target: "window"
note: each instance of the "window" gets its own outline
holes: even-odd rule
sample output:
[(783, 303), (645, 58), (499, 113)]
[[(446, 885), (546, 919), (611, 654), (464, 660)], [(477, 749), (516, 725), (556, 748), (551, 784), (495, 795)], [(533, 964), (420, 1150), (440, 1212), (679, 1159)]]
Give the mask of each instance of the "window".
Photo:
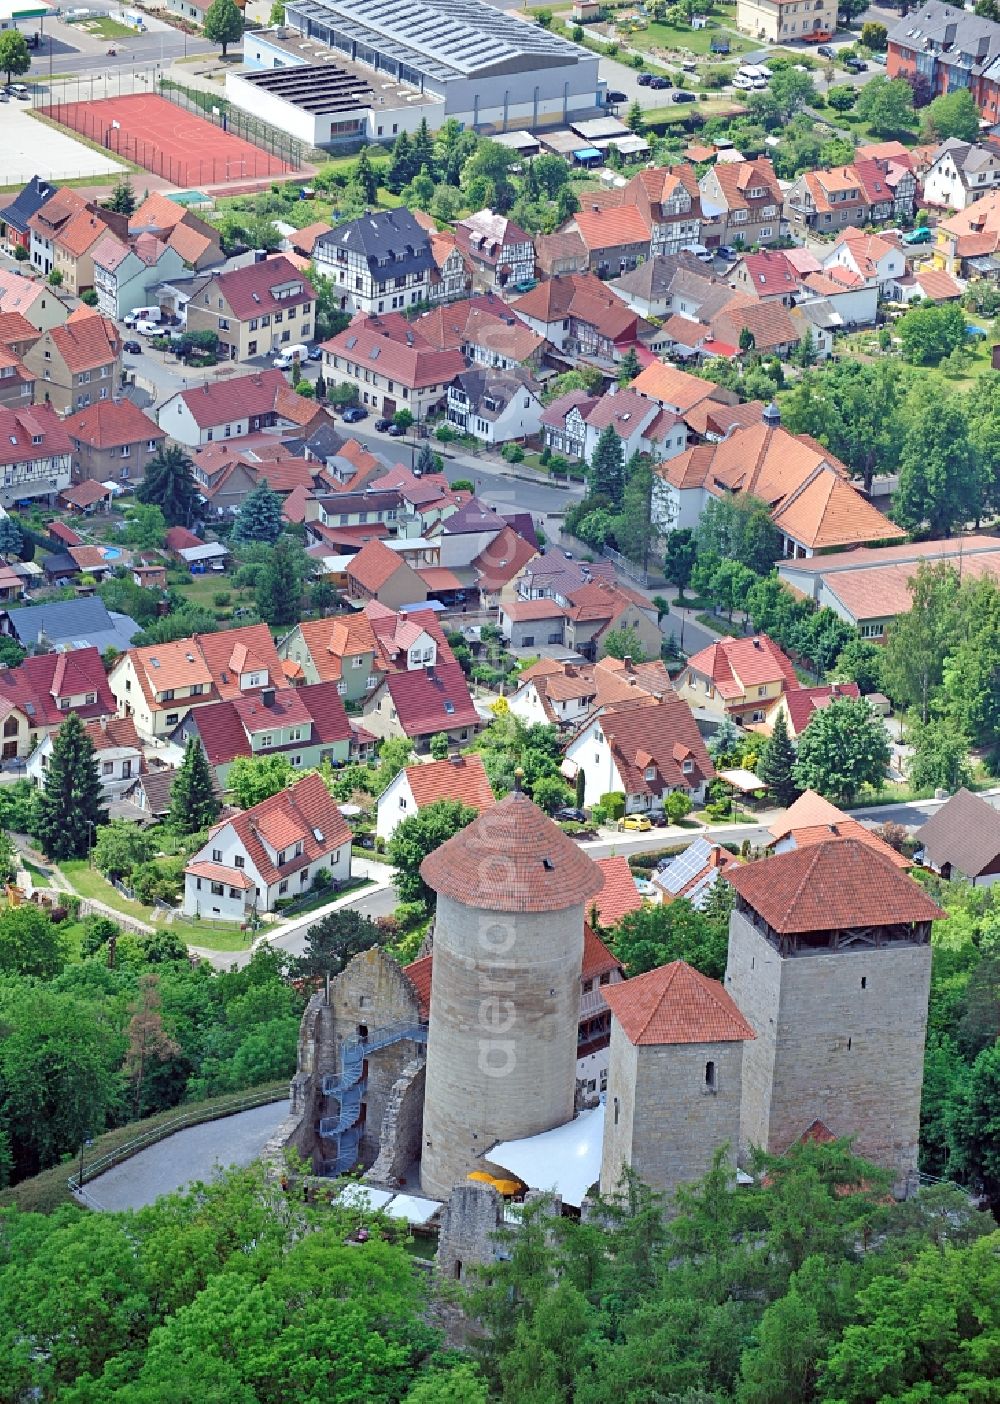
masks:
[(113, 774), (114, 767), (112, 761), (106, 761), (102, 763), (102, 775), (109, 776)]
[(690, 759), (685, 759), (682, 764), (682, 773), (688, 775), (693, 773), (694, 765), (693, 761)]
[(714, 1093), (717, 1091), (717, 1080), (716, 1065), (713, 1060), (708, 1060), (705, 1066), (705, 1090)]
[(173, 712), (166, 715), (166, 725), (171, 726), (176, 725), (179, 719), (179, 713)]
[(96, 703), (97, 699), (97, 693), (87, 693), (85, 696), (85, 704), (92, 705)]
[(212, 882), (211, 887), (212, 896), (223, 896), (225, 890), (223, 884), (218, 882)]
[(234, 866), (238, 869), (243, 869), (245, 866), (245, 859), (243, 855), (237, 854), (234, 858)]
[(764, 686), (758, 686), (757, 693), (759, 698), (765, 697), (767, 694), (767, 689), (766, 685)]
[[(357, 655), (352, 660), (352, 668), (359, 668), (365, 666), (365, 659), (363, 655)], [(296, 736), (291, 739), (298, 739)]]
[(765, 719), (765, 714), (763, 710), (758, 709), (753, 712), (751, 718), (752, 722), (763, 722)]
[(287, 855), (287, 851), (283, 849), (277, 853), (276, 861), (278, 866), (282, 866), (286, 861)]
[(223, 858), (223, 854), (221, 848), (212, 848), (212, 861), (217, 862), (222, 862)]
[(860, 634), (862, 638), (874, 638), (881, 637), (884, 632), (884, 625), (880, 623), (869, 623), (860, 625)]
[(655, 779), (656, 775), (656, 768), (654, 764), (645, 768), (644, 776), (647, 781), (651, 781)]
[(278, 892), (280, 896), (287, 893), (288, 887), (288, 880), (282, 880), (279, 884)]
[(331, 866), (338, 864), (340, 860), (340, 851), (338, 850), (331, 854), (330, 861)]

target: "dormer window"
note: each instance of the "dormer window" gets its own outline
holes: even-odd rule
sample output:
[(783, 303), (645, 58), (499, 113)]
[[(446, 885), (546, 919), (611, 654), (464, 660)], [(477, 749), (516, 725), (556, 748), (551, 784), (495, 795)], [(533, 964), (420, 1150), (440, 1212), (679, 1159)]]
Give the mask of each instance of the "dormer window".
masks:
[(644, 776), (647, 781), (655, 780), (656, 776), (656, 769), (655, 765), (649, 765), (644, 772)]
[(692, 774), (694, 769), (694, 764), (692, 759), (685, 759), (682, 764), (682, 773), (686, 775)]

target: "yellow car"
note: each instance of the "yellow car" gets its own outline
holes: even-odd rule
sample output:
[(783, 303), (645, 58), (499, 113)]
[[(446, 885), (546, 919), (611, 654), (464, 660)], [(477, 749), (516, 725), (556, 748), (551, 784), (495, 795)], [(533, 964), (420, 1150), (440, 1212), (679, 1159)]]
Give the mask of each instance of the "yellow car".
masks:
[(621, 821), (620, 826), (622, 830), (627, 830), (643, 832), (649, 831), (652, 827), (650, 819), (646, 816), (642, 814), (632, 814), (624, 817)]

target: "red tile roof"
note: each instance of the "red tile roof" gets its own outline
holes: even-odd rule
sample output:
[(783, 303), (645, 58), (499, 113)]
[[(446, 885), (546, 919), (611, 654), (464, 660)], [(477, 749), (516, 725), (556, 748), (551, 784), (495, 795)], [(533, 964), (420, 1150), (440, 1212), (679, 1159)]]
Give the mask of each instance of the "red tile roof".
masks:
[(190, 717), (212, 766), (226, 765), (239, 756), (249, 757), (253, 752), (251, 737), (272, 725), (276, 728), (304, 723), (310, 724), (308, 735), (304, 734), (302, 740), (267, 749), (266, 754), (300, 751), (304, 748), (351, 739), (350, 725), (335, 682), (322, 682), (296, 688), (276, 689), (273, 703), (266, 707), (259, 692), (193, 709)]
[(729, 700), (747, 697), (751, 688), (783, 681), (786, 687), (794, 689), (798, 687), (798, 679), (791, 661), (765, 633), (749, 638), (726, 638), (710, 645), (689, 658), (688, 666), (691, 670), (711, 679), (723, 698)]
[(48, 527), (48, 533), (67, 546), (78, 546), (83, 544), (83, 538), (61, 521), (57, 520), (50, 523)]
[[(715, 770), (690, 708), (674, 692), (664, 695), (655, 705), (606, 711), (599, 719), (599, 724), (609, 744), (626, 794), (662, 795), (677, 787), (695, 789), (704, 781), (714, 778)], [(684, 763), (691, 761), (692, 769), (685, 774)], [(656, 772), (651, 780), (645, 777), (650, 768)]]
[(636, 244), (649, 244), (650, 228), (642, 212), (636, 206), (621, 206), (616, 208), (594, 210), (581, 208), (573, 218), (573, 222), (588, 249), (594, 251)]
[(860, 690), (856, 683), (842, 683), (810, 688), (800, 687), (792, 687), (786, 690), (785, 697), (793, 735), (797, 736), (804, 730), (815, 711), (825, 708), (832, 701), (840, 697), (860, 698)]
[(515, 790), (425, 858), (421, 866), (421, 877), (438, 893), (468, 907), (496, 912), (537, 912), (558, 911), (583, 904), (599, 890), (602, 876), (593, 861), (522, 793)]
[[(51, 405), (44, 404), (22, 409), (10, 409), (0, 406), (0, 466), (70, 454), (71, 443), (63, 421), (59, 419)], [(36, 444), (32, 441), (40, 437), (43, 442)]]
[(120, 357), (122, 348), (121, 340), (114, 322), (88, 307), (80, 305), (63, 325), (54, 327), (46, 334), (64, 361), (68, 370), (75, 374), (111, 365)]
[(581, 973), (581, 979), (593, 979), (603, 974), (615, 971), (621, 972), (622, 968), (619, 961), (605, 944), (594, 932), (589, 923), (584, 921), (584, 946)]
[(430, 953), (403, 967), (403, 972), (408, 978), (416, 994), (419, 1005), (420, 1018), (425, 1020), (429, 1018), (431, 993), (433, 953)]
[(142, 752), (142, 745), (132, 717), (111, 716), (98, 720), (88, 721), (83, 729), (96, 750), (121, 749), (132, 749)]
[[(226, 272), (216, 274), (198, 296), (224, 297), (237, 320), (244, 321), (314, 300), (315, 294), (312, 284), (282, 255)], [(299, 291), (277, 298), (273, 290), (288, 284), (298, 285)]]
[(676, 961), (621, 983), (603, 987), (604, 996), (629, 1041), (636, 1046), (697, 1043), (704, 1044), (753, 1040), (755, 1034), (733, 1000), (720, 983), (705, 976), (683, 961)]
[(0, 670), (0, 696), (24, 713), (32, 727), (61, 725), (69, 712), (57, 706), (58, 700), (94, 694), (97, 700), (90, 704), (84, 703), (75, 709), (83, 720), (116, 714), (117, 704), (110, 690), (100, 654), (95, 647), (89, 646), (68, 652), (50, 653), (27, 658), (17, 668)]
[(176, 526), (168, 529), (165, 535), (164, 542), (167, 549), (174, 552), (203, 545), (205, 543), (197, 535), (188, 529), (180, 526)]
[(63, 489), (59, 494), (60, 498), (77, 508), (84, 509), (97, 503), (113, 497), (113, 491), (102, 483), (92, 479), (87, 479)]
[[(269, 886), (324, 857), (351, 840), (351, 831), (318, 774), (314, 773), (304, 777), (289, 788), (223, 823), (233, 829), (260, 875)], [(272, 860), (265, 846), (265, 841), (280, 849), (282, 843), (289, 845), (300, 840), (303, 844), (303, 853), (278, 867)]]
[(202, 386), (180, 392), (180, 397), (201, 429), (274, 412), (278, 393), (289, 388), (284, 373), (280, 370), (271, 368), (250, 374), (212, 383), (205, 382)]
[(592, 907), (596, 907), (600, 926), (607, 928), (614, 926), (626, 915), (641, 908), (643, 903), (627, 860), (623, 854), (595, 860), (604, 877), (604, 885), (593, 900)]
[(412, 739), (458, 728), (476, 729), (481, 725), (481, 720), (474, 706), (460, 665), (454, 661), (443, 662), (439, 653), (438, 661), (432, 670), (424, 668), (389, 673), (385, 680), (401, 727), (406, 735)]
[(351, 560), (347, 568), (347, 576), (354, 580), (364, 589), (373, 593), (377, 592), (398, 570), (406, 568), (406, 563), (399, 554), (389, 549), (381, 540), (375, 539), (366, 542)]
[(442, 800), (457, 800), (481, 812), (494, 804), (494, 797), (481, 757), (476, 753), (407, 767), (405, 775), (418, 809)]
[(358, 316), (348, 328), (323, 344), (324, 351), (362, 369), (377, 366), (378, 372), (412, 389), (436, 385), (446, 386), (466, 368), (465, 358), (458, 349), (437, 350), (398, 313), (371, 317)]
[(165, 432), (130, 399), (99, 401), (69, 417), (63, 422), (67, 432), (75, 442), (87, 444), (96, 449), (114, 448), (150, 440), (161, 441), (166, 438)]
[(938, 919), (945, 915), (916, 882), (901, 873), (890, 861), (858, 840), (844, 838), (798, 849), (726, 871), (725, 876), (739, 894), (777, 933), (789, 935), (854, 927), (919, 922)]

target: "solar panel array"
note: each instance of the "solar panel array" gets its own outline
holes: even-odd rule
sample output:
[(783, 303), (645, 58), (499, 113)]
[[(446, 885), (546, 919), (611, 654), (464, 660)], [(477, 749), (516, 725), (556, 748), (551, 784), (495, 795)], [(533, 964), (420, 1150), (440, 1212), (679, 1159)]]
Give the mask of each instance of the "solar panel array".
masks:
[(674, 895), (706, 867), (711, 854), (712, 845), (704, 838), (697, 838), (686, 849), (669, 863), (667, 867), (657, 872), (657, 883), (668, 892)]
[(354, 110), (372, 105), (374, 95), (370, 86), (359, 77), (332, 65), (307, 65), (288, 67), (241, 75), (246, 81), (268, 93), (281, 98), (313, 114), (329, 114)]
[(492, 73), (513, 72), (576, 64), (582, 55), (579, 47), (538, 26), (527, 23), (478, 0), (305, 0), (294, 2), (288, 6), (288, 24), (299, 25), (305, 20), (310, 34), (366, 63), (368, 52), (392, 62), (387, 70), (402, 78), (401, 68), (439, 81)]

